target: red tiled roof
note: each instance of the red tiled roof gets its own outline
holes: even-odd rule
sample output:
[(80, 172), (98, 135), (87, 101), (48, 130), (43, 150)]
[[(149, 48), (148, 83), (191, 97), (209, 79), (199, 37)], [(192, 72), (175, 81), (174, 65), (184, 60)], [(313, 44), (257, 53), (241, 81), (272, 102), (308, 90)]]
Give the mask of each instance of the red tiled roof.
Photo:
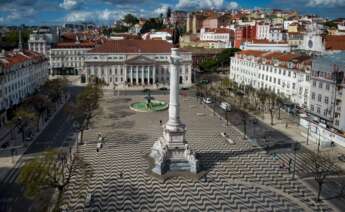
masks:
[(173, 46), (169, 43), (165, 41), (159, 40), (112, 40), (104, 43), (104, 44), (89, 51), (91, 53), (113, 53), (117, 52), (122, 53), (139, 53), (137, 52), (146, 53), (170, 53)]
[(83, 41), (79, 43), (73, 42), (61, 42), (57, 43), (56, 48), (91, 48), (95, 47), (95, 42), (89, 41)]
[(327, 35), (325, 39), (325, 46), (326, 50), (345, 50), (345, 35)]
[(258, 57), (264, 54), (265, 53), (266, 53), (265, 51), (249, 50), (243, 50), (237, 53), (238, 54), (250, 56), (254, 56)]
[(227, 28), (217, 28), (209, 29), (211, 28), (206, 28), (205, 31), (207, 32), (222, 33), (229, 33), (233, 32), (233, 31)]
[(11, 52), (6, 54), (4, 58), (0, 59), (0, 65), (4, 66), (5, 68), (9, 68), (14, 65), (22, 63), (29, 61), (35, 62), (39, 61), (48, 60), (42, 54), (35, 52), (26, 50), (22, 52)]
[(264, 39), (262, 40), (258, 40), (254, 39), (256, 40), (252, 40), (252, 43), (257, 44), (288, 44), (288, 42), (284, 41), (275, 42)]
[(243, 50), (243, 51), (236, 53), (239, 54), (250, 56), (260, 57), (265, 58), (269, 60), (274, 59), (284, 62), (298, 62), (300, 63), (309, 61), (311, 58), (310, 56), (302, 55), (291, 53), (272, 52), (263, 51), (249, 50), (248, 50)]

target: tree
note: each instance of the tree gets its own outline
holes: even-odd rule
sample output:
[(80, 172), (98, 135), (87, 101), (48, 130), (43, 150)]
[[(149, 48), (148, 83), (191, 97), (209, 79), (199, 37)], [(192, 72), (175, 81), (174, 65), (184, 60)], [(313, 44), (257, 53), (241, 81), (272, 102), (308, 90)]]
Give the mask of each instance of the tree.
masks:
[(326, 26), (332, 29), (337, 29), (337, 23), (333, 21), (328, 21), (324, 23), (324, 26)]
[(281, 118), (281, 109), (284, 105), (286, 101), (286, 98), (284, 96), (280, 95), (277, 96), (278, 113), (278, 120), (282, 119)]
[(59, 102), (62, 96), (65, 91), (66, 86), (67, 88), (68, 80), (65, 78), (58, 78), (56, 79), (48, 80), (42, 87), (43, 92), (45, 92), (51, 100), (53, 102)]
[(24, 104), (28, 107), (33, 107), (34, 110), (37, 114), (37, 129), (39, 132), (40, 122), (41, 118), (42, 120), (43, 115), (47, 110), (50, 103), (48, 97), (43, 95), (33, 95), (35, 96), (28, 97), (24, 102)]
[(268, 94), (267, 99), (268, 109), (270, 114), (271, 120), (271, 125), (274, 125), (274, 110), (275, 112), (278, 96), (277, 94), (271, 91), (268, 91), (267, 94)]
[(76, 106), (78, 111), (82, 113), (83, 114), (79, 116), (84, 116), (84, 117), (86, 121), (86, 129), (89, 125), (90, 121), (93, 116), (93, 112), (99, 107), (99, 99), (103, 96), (103, 92), (100, 84), (88, 84), (84, 89), (78, 96), (77, 99), (77, 104)]
[(125, 15), (123, 19), (124, 22), (130, 26), (132, 26), (138, 23), (139, 21), (139, 19), (131, 14), (130, 13), (126, 15)]
[(225, 67), (223, 66), (229, 67), (230, 65), (230, 57), (232, 57), (234, 56), (236, 52), (240, 51), (240, 49), (236, 48), (230, 48), (223, 50), (221, 53), (216, 56), (216, 59), (218, 67)]
[(268, 98), (268, 94), (265, 89), (262, 88), (261, 87), (257, 93), (258, 98), (261, 104), (261, 108), (263, 112), (265, 112), (266, 104), (266, 102)]
[(37, 118), (36, 114), (27, 107), (24, 105), (21, 106), (15, 110), (14, 115), (9, 122), (9, 126), (12, 127), (17, 128), (22, 135), (22, 140), (24, 143), (25, 139), (25, 131), (28, 126), (32, 126), (33, 122), (34, 123)]
[(78, 156), (71, 153), (67, 153), (61, 150), (49, 150), (44, 152), (42, 156), (38, 156), (30, 161), (24, 164), (20, 171), (18, 182), (25, 187), (25, 196), (29, 198), (34, 199), (44, 195), (44, 191), (45, 192), (50, 189), (55, 189), (58, 191), (58, 195), (55, 207), (56, 211), (60, 205), (63, 198), (64, 191), (66, 187), (70, 182), (73, 175), (78, 173), (78, 179), (86, 186), (91, 178), (92, 174), (88, 164), (83, 161), (83, 159)]
[(313, 173), (314, 178), (318, 185), (318, 191), (316, 201), (319, 202), (321, 201), (320, 196), (321, 198), (322, 187), (327, 177), (331, 175), (333, 173), (330, 171), (332, 167), (333, 169), (332, 164), (333, 164), (328, 156), (323, 156), (319, 153), (317, 154), (313, 153), (311, 159), (312, 163)]
[(205, 71), (215, 71), (220, 67), (228, 67), (230, 64), (230, 57), (234, 56), (235, 53), (239, 51), (240, 51), (240, 49), (234, 48), (224, 49), (221, 53), (217, 54), (215, 59), (208, 59), (203, 62), (200, 64), (199, 65), (200, 70)]
[(163, 24), (162, 20), (161, 20), (158, 18), (150, 18), (150, 19), (146, 21), (142, 28), (140, 32), (141, 33), (143, 34), (151, 31), (152, 30), (159, 30), (163, 28)]
[(209, 72), (213, 72), (216, 71), (217, 65), (217, 61), (213, 59), (206, 59), (206, 60), (199, 64), (199, 67), (201, 71)]

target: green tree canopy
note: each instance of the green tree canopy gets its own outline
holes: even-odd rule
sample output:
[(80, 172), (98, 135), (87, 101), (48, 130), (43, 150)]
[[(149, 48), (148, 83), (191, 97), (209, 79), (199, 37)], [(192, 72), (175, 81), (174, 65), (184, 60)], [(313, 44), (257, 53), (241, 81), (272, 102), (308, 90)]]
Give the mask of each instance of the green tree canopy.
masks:
[(328, 21), (324, 23), (324, 25), (330, 28), (337, 28), (337, 23), (336, 23), (332, 21)]
[(132, 14), (128, 14), (124, 16), (123, 21), (129, 25), (132, 26), (138, 23), (139, 21), (139, 19), (133, 15)]
[(56, 210), (58, 206), (59, 206), (63, 196), (64, 189), (69, 183), (73, 175), (78, 173), (78, 177), (82, 182), (85, 187), (91, 178), (92, 174), (92, 170), (90, 170), (89, 165), (83, 161), (80, 157), (73, 155), (61, 150), (48, 150), (41, 155), (29, 161), (21, 168), (20, 173), (17, 181), (25, 187), (25, 196), (32, 199), (38, 198), (40, 195), (44, 195), (44, 192), (48, 189), (58, 189), (58, 199), (56, 205)]
[(199, 65), (200, 70), (205, 71), (216, 71), (218, 67), (222, 67), (229, 66), (230, 64), (230, 57), (233, 57), (236, 52), (240, 51), (240, 49), (236, 48), (231, 48), (223, 50), (220, 54), (217, 55), (215, 59), (208, 59), (203, 62)]
[(155, 30), (159, 30), (163, 28), (163, 23), (161, 19), (159, 18), (150, 18), (150, 19), (146, 21), (141, 30), (141, 33), (144, 33), (149, 32), (154, 29)]

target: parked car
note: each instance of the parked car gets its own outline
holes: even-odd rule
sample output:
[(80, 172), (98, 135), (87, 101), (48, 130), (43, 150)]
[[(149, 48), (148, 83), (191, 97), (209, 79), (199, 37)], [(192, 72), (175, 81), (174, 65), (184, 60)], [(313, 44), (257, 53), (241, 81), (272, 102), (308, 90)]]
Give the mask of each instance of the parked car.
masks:
[(211, 104), (212, 103), (212, 99), (209, 97), (205, 97), (204, 99), (203, 97), (203, 102), (206, 104)]
[(159, 90), (165, 91), (169, 89), (166, 87), (161, 87)]
[(231, 105), (229, 103), (225, 102), (221, 102), (220, 107), (221, 108), (226, 111), (231, 111)]

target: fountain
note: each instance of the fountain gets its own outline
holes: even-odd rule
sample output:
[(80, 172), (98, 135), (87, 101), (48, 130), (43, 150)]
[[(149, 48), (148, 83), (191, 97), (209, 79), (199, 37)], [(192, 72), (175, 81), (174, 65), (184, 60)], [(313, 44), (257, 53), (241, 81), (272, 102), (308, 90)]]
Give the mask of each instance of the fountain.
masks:
[(137, 112), (155, 112), (165, 110), (170, 106), (165, 102), (160, 100), (155, 100), (155, 98), (151, 96), (151, 93), (149, 89), (147, 92), (147, 93), (144, 98), (145, 100), (146, 101), (136, 102), (130, 105), (130, 109), (131, 109)]

